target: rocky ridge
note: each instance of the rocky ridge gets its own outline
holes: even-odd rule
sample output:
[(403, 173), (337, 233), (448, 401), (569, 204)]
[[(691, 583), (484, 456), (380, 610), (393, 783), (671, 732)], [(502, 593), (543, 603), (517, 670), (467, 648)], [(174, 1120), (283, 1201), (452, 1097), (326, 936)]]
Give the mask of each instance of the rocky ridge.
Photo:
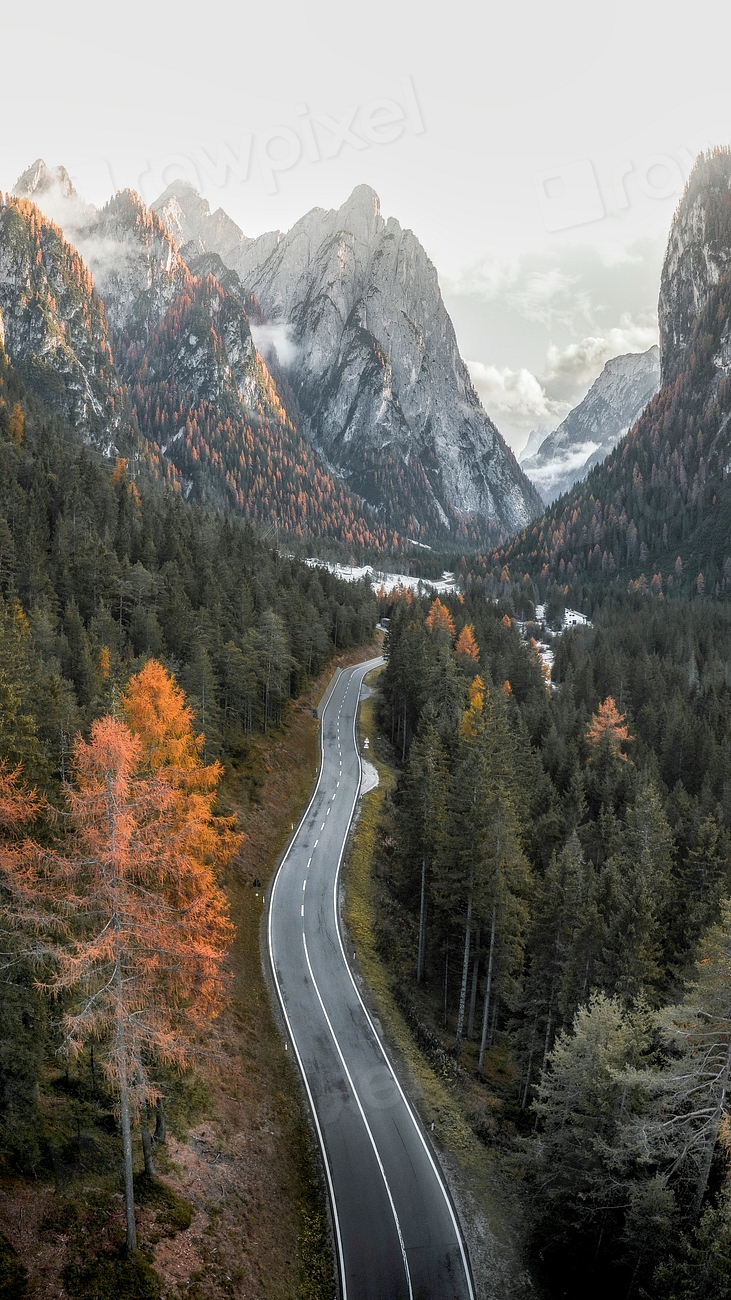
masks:
[(227, 225), (225, 239), (219, 239), (221, 215), (210, 213), (189, 183), (174, 183), (153, 205), (175, 239), (201, 252), (218, 253), (238, 274), (247, 292), (259, 302), (268, 330), (261, 348), (275, 351), (295, 395), (305, 431), (330, 466), (378, 509), (393, 484), (401, 507), (412, 512), (412, 537), (453, 526), (465, 533), (472, 519), (486, 519), (506, 531), (520, 526), (536, 513), (540, 500), (479, 401), (457, 348), (453, 327), (442, 300), (436, 272), (414, 234), (380, 215), (379, 197), (368, 186), (359, 186), (339, 210), (313, 209), (287, 233), (272, 232), (255, 239), (235, 238)]
[(521, 461), (522, 468), (534, 483), (546, 504), (550, 503), (586, 476), (593, 467), (601, 463), (635, 422), (660, 386), (660, 352), (656, 345), (644, 353), (623, 355), (610, 359), (583, 399), (543, 441), (536, 452)]

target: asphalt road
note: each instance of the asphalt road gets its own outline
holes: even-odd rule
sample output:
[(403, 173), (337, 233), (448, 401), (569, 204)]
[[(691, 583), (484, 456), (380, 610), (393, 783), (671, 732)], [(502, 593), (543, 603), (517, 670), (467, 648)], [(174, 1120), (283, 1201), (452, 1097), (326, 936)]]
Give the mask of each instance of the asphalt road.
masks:
[(343, 1300), (475, 1300), (466, 1252), (439, 1166), (423, 1127), (404, 1096), (352, 976), (343, 946), (338, 905), (340, 864), (359, 792), (362, 769), (355, 736), (357, 705), (364, 675), (383, 660), (375, 659), (340, 673), (323, 713), (321, 727), (321, 770), (316, 790), (281, 865), (271, 893), (268, 932), (270, 960), (289, 1035), (288, 1048), (294, 1051), (303, 1075), (324, 1156), (332, 1208)]

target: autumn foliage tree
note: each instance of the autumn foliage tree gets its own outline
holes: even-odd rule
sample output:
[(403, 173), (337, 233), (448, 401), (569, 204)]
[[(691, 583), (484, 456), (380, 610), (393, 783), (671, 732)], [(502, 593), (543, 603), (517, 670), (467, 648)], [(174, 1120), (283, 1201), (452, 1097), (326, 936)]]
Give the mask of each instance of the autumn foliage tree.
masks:
[(586, 739), (589, 750), (589, 759), (591, 762), (604, 747), (613, 757), (626, 760), (627, 756), (622, 748), (633, 740), (626, 722), (625, 716), (619, 712), (615, 700), (609, 695), (596, 711), (586, 732)]
[[(160, 761), (153, 771), (143, 741), (119, 718), (108, 716), (94, 722), (88, 742), (77, 736), (73, 753), (74, 783), (66, 788), (70, 827), (61, 845), (48, 850), (29, 840), (6, 850), (1, 861), (8, 900), (4, 907), (5, 921), (26, 937), (25, 948), (53, 969), (44, 986), (63, 1000), (64, 1051), (73, 1059), (89, 1041), (103, 1045), (105, 1074), (118, 1097), (123, 1143), (128, 1250), (136, 1249), (132, 1167), (132, 1126), (143, 1105), (154, 1104), (160, 1093), (154, 1067), (162, 1062), (184, 1070), (194, 1058), (208, 1023), (224, 1007), (227, 981), (223, 963), (232, 934), (225, 898), (216, 880), (210, 844), (215, 825), (211, 809), (216, 786), (193, 795), (186, 791), (175, 768)], [(228, 833), (227, 855), (236, 847), (235, 837)], [(10, 789), (10, 810), (17, 808), (17, 793)], [(179, 760), (189, 749), (182, 736)]]

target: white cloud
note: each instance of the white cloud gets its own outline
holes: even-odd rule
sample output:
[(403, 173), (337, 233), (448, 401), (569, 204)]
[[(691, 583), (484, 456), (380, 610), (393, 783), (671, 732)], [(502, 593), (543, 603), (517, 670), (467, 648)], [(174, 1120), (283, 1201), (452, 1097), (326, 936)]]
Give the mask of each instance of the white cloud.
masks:
[(487, 410), (499, 424), (501, 415), (508, 413), (515, 420), (522, 422), (527, 430), (540, 423), (556, 424), (569, 409), (564, 410), (562, 403), (554, 401), (548, 397), (539, 379), (529, 369), (523, 368), (516, 371), (506, 367), (501, 368), (476, 361), (466, 361), (474, 384)]
[(257, 349), (265, 359), (273, 350), (280, 365), (286, 368), (293, 364), (300, 350), (291, 337), (291, 327), (287, 324), (274, 324), (256, 325), (252, 323), (250, 327), (253, 340)]
[(540, 377), (541, 386), (551, 395), (558, 399), (571, 400), (575, 390), (582, 389), (586, 391), (609, 359), (627, 353), (637, 353), (646, 351), (658, 341), (657, 324), (651, 321), (634, 321), (626, 312), (620, 319), (620, 324), (601, 335), (589, 335), (562, 348), (550, 343), (547, 353), (545, 365)]

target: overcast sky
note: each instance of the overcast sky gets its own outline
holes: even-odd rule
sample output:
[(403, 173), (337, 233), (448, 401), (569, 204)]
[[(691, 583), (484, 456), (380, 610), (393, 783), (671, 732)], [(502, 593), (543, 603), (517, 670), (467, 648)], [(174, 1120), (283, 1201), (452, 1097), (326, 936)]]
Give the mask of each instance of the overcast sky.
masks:
[(335, 207), (363, 180), (378, 190), (383, 211), (415, 231), (433, 258), (464, 356), (489, 412), (517, 450), (536, 425), (554, 426), (585, 390), (610, 355), (643, 350), (656, 341), (657, 288), (668, 226), (694, 156), (704, 145), (731, 142), (731, 79), (727, 73), (731, 15), (728, 5), (699, 0), (692, 7), (622, 0), (505, 1), (450, 0), (427, 17), (424, 3), (384, 0), (355, 5), (343, 0), (282, 0), (276, 5), (235, 5), (215, 0), (189, 7), (131, 0), (115, 5), (35, 0), (30, 17), (0, 18), (4, 119), (0, 156), (0, 188), (7, 189), (35, 157), (67, 165), (86, 199), (101, 203), (116, 187), (133, 186), (150, 202), (175, 175), (187, 174), (215, 206), (222, 205), (249, 235), (288, 227), (311, 206)]

